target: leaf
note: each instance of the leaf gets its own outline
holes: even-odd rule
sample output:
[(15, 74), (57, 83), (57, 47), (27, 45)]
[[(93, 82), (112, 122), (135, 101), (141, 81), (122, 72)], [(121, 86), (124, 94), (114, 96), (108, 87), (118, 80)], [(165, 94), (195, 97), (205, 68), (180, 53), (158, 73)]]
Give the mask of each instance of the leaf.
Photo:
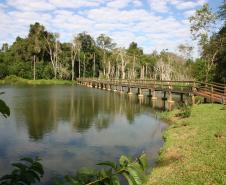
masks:
[(71, 176), (65, 176), (65, 180), (70, 183), (76, 184), (79, 183), (78, 181)]
[(137, 185), (142, 185), (143, 183), (142, 176), (141, 178), (142, 174), (140, 174), (138, 170), (133, 168), (134, 167), (128, 167), (127, 169), (129, 173), (129, 175), (133, 178)]
[(0, 113), (4, 116), (2, 117), (8, 118), (6, 117), (10, 116), (10, 109), (9, 108), (4, 101), (0, 99)]
[(148, 166), (148, 159), (146, 154), (144, 152), (138, 159), (140, 165), (142, 166), (143, 170), (145, 170)]
[(12, 178), (12, 175), (5, 175), (1, 177), (0, 180), (1, 181), (7, 180)]
[(44, 175), (44, 171), (42, 165), (38, 162), (34, 162), (36, 163), (32, 164), (31, 169), (35, 171), (36, 172), (38, 172), (42, 177)]
[(122, 174), (125, 178), (127, 181), (129, 185), (136, 185), (136, 183), (134, 179), (132, 178), (134, 177), (128, 176), (130, 175), (126, 172), (123, 172)]
[(31, 170), (27, 173), (30, 173), (33, 177), (35, 179), (40, 182), (40, 176), (35, 172)]
[(27, 169), (28, 168), (27, 165), (20, 163), (13, 163), (12, 166), (14, 166), (18, 168), (23, 171)]
[(108, 166), (109, 166), (113, 168), (114, 169), (118, 168), (117, 167), (117, 165), (113, 162), (109, 161), (105, 161), (103, 162), (98, 163), (95, 165), (100, 165), (105, 166), (103, 165)]
[(31, 164), (35, 161), (33, 159), (29, 157), (26, 157), (19, 160), (24, 161), (31, 163)]
[(120, 181), (118, 177), (119, 176), (113, 175), (115, 176), (111, 176), (110, 181), (110, 185), (120, 185)]
[(129, 161), (129, 160), (126, 156), (122, 155), (119, 160), (120, 165), (124, 167), (127, 166), (127, 165)]

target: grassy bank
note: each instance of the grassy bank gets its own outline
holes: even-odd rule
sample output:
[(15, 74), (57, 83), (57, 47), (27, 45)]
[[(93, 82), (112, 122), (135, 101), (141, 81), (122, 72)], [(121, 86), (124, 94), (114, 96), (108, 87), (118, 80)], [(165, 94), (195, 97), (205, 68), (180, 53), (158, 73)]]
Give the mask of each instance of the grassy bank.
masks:
[(223, 105), (213, 104), (203, 104), (192, 107), (190, 118), (180, 118), (176, 117), (176, 111), (162, 114), (164, 118), (170, 120), (172, 123), (165, 133), (164, 135), (165, 143), (160, 153), (160, 156), (155, 167), (152, 172), (149, 178), (148, 184), (159, 185), (163, 184), (182, 185), (192, 185), (190, 184), (199, 185), (204, 184), (208, 185), (221, 184), (226, 184), (226, 107), (223, 109)]
[(10, 84), (27, 85), (70, 85), (74, 83), (76, 83), (68, 80), (56, 80), (52, 79), (46, 80), (47, 79), (31, 80), (22, 78), (14, 76), (7, 76), (9, 77), (4, 78), (6, 79), (0, 80), (0, 84)]

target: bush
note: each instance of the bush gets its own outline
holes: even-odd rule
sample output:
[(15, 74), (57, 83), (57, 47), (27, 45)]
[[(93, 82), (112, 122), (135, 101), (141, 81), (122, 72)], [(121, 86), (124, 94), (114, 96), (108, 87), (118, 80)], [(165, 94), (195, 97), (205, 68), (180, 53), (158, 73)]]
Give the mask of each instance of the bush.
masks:
[(186, 118), (190, 117), (191, 113), (191, 107), (186, 105), (182, 105), (179, 110), (179, 113), (176, 114), (177, 117)]

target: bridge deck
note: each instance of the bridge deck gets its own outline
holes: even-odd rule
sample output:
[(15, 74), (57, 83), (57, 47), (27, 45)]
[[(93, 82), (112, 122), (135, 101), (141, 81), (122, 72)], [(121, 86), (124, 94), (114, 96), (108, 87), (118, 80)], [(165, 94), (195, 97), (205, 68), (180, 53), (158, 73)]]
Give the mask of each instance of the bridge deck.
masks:
[(107, 88), (107, 87), (112, 86), (116, 87), (129, 88), (127, 89), (135, 88), (141, 90), (159, 91), (178, 94), (186, 94), (198, 96), (203, 97), (208, 99), (212, 102), (216, 102), (226, 104), (226, 85), (217, 83), (207, 83), (195, 81), (169, 81), (147, 80), (131, 80), (111, 79), (105, 80), (93, 78), (81, 78), (76, 80), (80, 83), (84, 83), (89, 84), (92, 86), (99, 86)]

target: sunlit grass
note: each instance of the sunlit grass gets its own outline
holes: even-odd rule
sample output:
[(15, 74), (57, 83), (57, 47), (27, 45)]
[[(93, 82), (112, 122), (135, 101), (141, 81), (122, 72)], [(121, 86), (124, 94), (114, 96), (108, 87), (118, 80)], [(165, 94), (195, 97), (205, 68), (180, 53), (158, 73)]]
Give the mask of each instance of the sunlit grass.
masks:
[(173, 116), (177, 114), (177, 111), (163, 114), (163, 117), (173, 122), (165, 133), (164, 137), (166, 141), (161, 151), (159, 159), (150, 176), (149, 184), (185, 184), (189, 185), (192, 184), (196, 185), (201, 184), (226, 184), (226, 110), (223, 105), (217, 104), (200, 104), (202, 105), (192, 106), (191, 117), (183, 119)]

